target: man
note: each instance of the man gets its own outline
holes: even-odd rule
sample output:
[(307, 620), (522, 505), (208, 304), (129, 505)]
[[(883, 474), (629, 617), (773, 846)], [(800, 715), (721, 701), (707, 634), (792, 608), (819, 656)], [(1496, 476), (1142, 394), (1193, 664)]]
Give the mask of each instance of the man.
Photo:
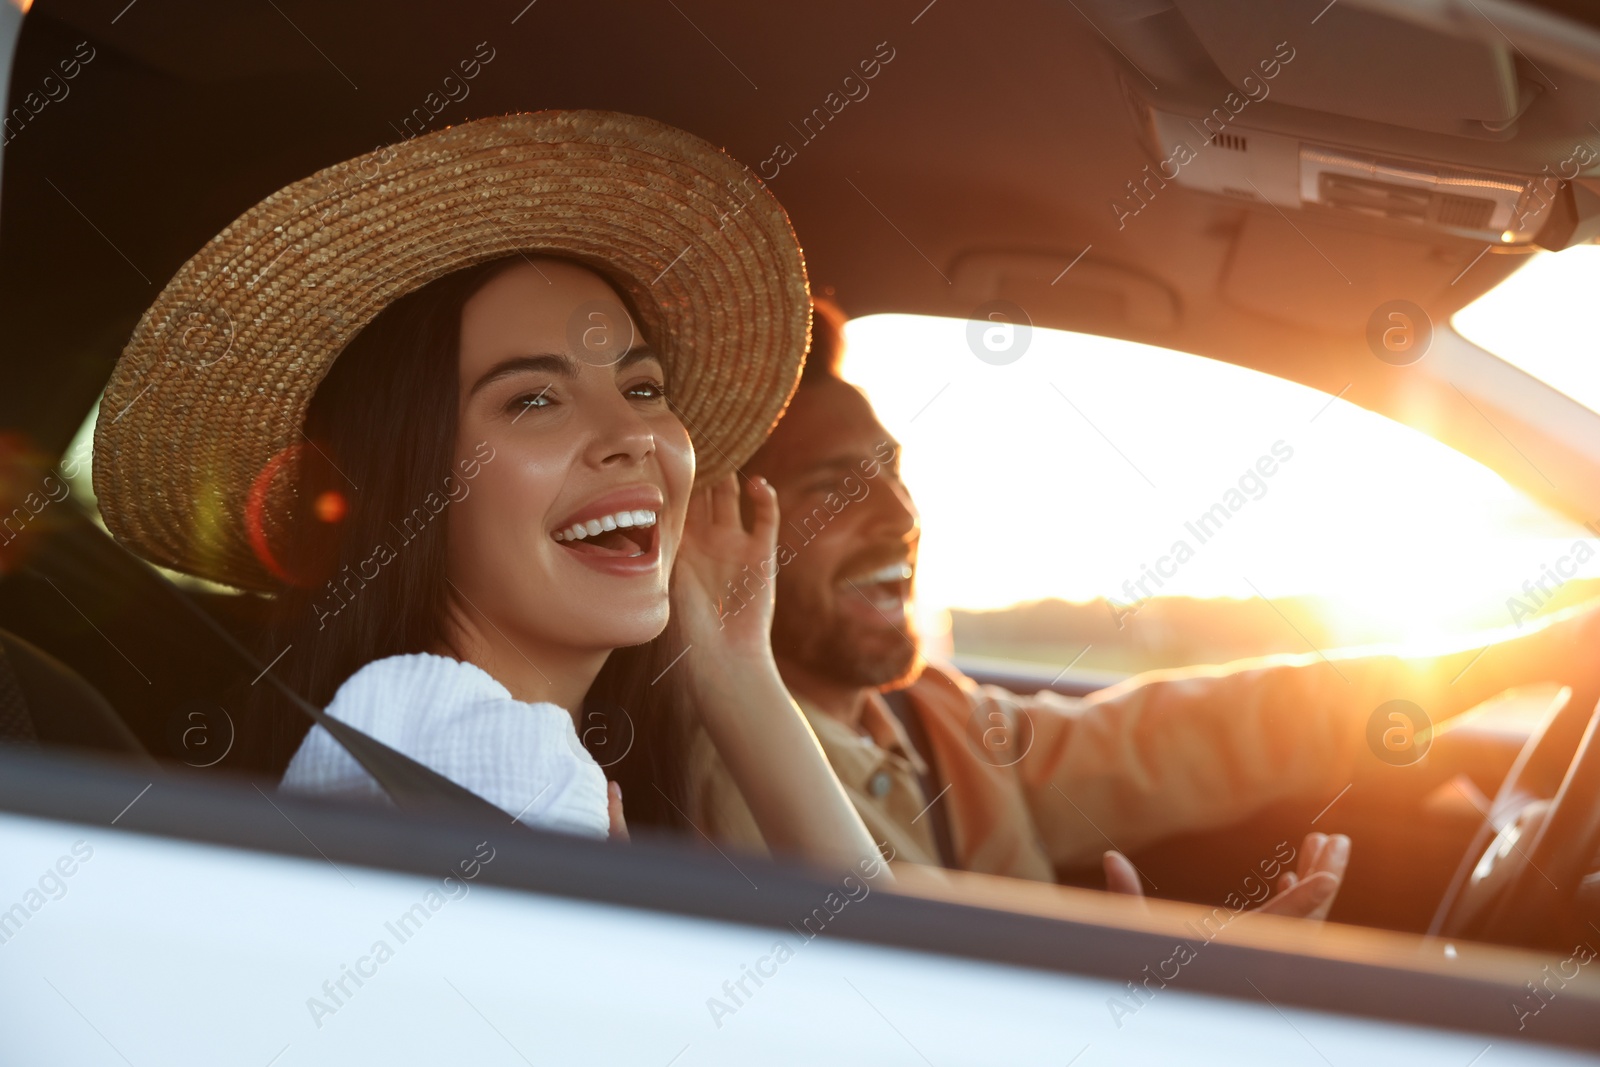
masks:
[[(745, 470), (776, 487), (783, 519), (774, 567), (731, 590), (722, 610), (736, 611), (764, 580), (777, 581), (773, 642), (779, 670), (871, 833), (904, 861), (1050, 881), (1060, 869), (1090, 864), (1109, 849), (1135, 849), (1175, 833), (1226, 826), (1278, 802), (1324, 803), (1336, 800), (1368, 753), (1368, 720), (1388, 700), (1409, 699), (1438, 722), (1519, 683), (1562, 680), (1592, 705), (1600, 694), (1596, 668), (1579, 669), (1570, 652), (1600, 646), (1600, 613), (1588, 611), (1482, 652), (1478, 646), (1424, 659), (1334, 653), (1271, 657), (1228, 665), (1148, 672), (1080, 700), (1046, 692), (1028, 698), (977, 685), (950, 667), (920, 661), (910, 607), (920, 529), (917, 511), (898, 475), (898, 447), (859, 390), (837, 377), (842, 316), (820, 304), (814, 319), (813, 351), (798, 392), (773, 435)], [(719, 842), (743, 848), (762, 847), (749, 813), (708, 745), (701, 744), (691, 765), (698, 826)], [(1308, 872), (1342, 870), (1347, 841), (1310, 836)], [(1138, 880), (1127, 860), (1114, 852), (1104, 858), (1109, 885), (1137, 893)], [(1338, 882), (1322, 877), (1319, 890), (1289, 914), (1324, 914)]]

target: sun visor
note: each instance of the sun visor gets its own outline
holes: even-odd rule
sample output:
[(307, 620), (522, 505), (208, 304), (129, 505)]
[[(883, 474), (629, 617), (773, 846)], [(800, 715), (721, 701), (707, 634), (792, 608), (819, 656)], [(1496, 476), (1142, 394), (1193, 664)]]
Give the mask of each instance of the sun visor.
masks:
[(1507, 128), (1541, 90), (1536, 78), (1520, 79), (1509, 44), (1448, 36), (1351, 6), (1310, 22), (1324, 3), (1242, 2), (1235, 0), (1174, 0), (1174, 4), (1215, 66), (1235, 89), (1248, 95), (1262, 80), (1261, 59), (1274, 56), (1282, 42), (1295, 51), (1293, 75), (1274, 87), (1278, 100), (1285, 105), (1356, 119), (1400, 125), (1417, 130), (1456, 135)]

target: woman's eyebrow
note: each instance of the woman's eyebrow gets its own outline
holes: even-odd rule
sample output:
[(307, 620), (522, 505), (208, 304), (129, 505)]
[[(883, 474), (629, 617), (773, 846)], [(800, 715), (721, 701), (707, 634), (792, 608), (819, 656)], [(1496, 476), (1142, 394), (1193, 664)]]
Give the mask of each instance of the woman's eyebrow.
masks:
[(650, 346), (641, 344), (629, 349), (617, 362), (616, 366), (619, 371), (645, 360), (654, 360), (661, 363), (660, 355)]
[(512, 357), (501, 361), (493, 366), (473, 384), (469, 392), (470, 396), (500, 379), (522, 372), (538, 372), (554, 374), (569, 379), (577, 377), (578, 370), (574, 362), (566, 356), (554, 354), (538, 354)]

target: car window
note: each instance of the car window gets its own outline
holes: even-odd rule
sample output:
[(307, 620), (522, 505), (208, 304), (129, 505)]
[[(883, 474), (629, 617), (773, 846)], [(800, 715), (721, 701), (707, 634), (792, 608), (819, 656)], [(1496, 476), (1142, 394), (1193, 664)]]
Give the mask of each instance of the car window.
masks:
[(1523, 267), (1454, 316), (1453, 325), (1461, 335), (1590, 408), (1600, 412), (1600, 361), (1594, 360), (1594, 294), (1600, 290), (1600, 247), (1585, 245), (1553, 253), (1535, 253)]
[[(1525, 496), (1487, 468), (1416, 430), (1316, 390), (1231, 364), (1142, 344), (1041, 328), (984, 336), (994, 324), (922, 316), (875, 315), (850, 322), (843, 374), (866, 390), (888, 428), (903, 444), (903, 475), (925, 521), (917, 583), (923, 628), (935, 653), (1006, 658), (1057, 666), (1126, 671), (1377, 642), (1423, 642), (1457, 632), (1513, 627), (1600, 590), (1600, 572), (1587, 551), (1569, 580), (1544, 577), (1590, 531)], [(1003, 363), (989, 347), (1009, 344), (1022, 355)]]

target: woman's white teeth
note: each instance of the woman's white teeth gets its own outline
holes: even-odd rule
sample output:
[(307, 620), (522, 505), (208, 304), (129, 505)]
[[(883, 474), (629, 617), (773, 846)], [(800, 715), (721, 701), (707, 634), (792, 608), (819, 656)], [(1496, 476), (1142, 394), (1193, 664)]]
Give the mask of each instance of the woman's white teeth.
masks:
[(579, 540), (621, 528), (653, 526), (656, 521), (656, 511), (643, 509), (621, 511), (573, 525), (554, 534), (556, 540)]

